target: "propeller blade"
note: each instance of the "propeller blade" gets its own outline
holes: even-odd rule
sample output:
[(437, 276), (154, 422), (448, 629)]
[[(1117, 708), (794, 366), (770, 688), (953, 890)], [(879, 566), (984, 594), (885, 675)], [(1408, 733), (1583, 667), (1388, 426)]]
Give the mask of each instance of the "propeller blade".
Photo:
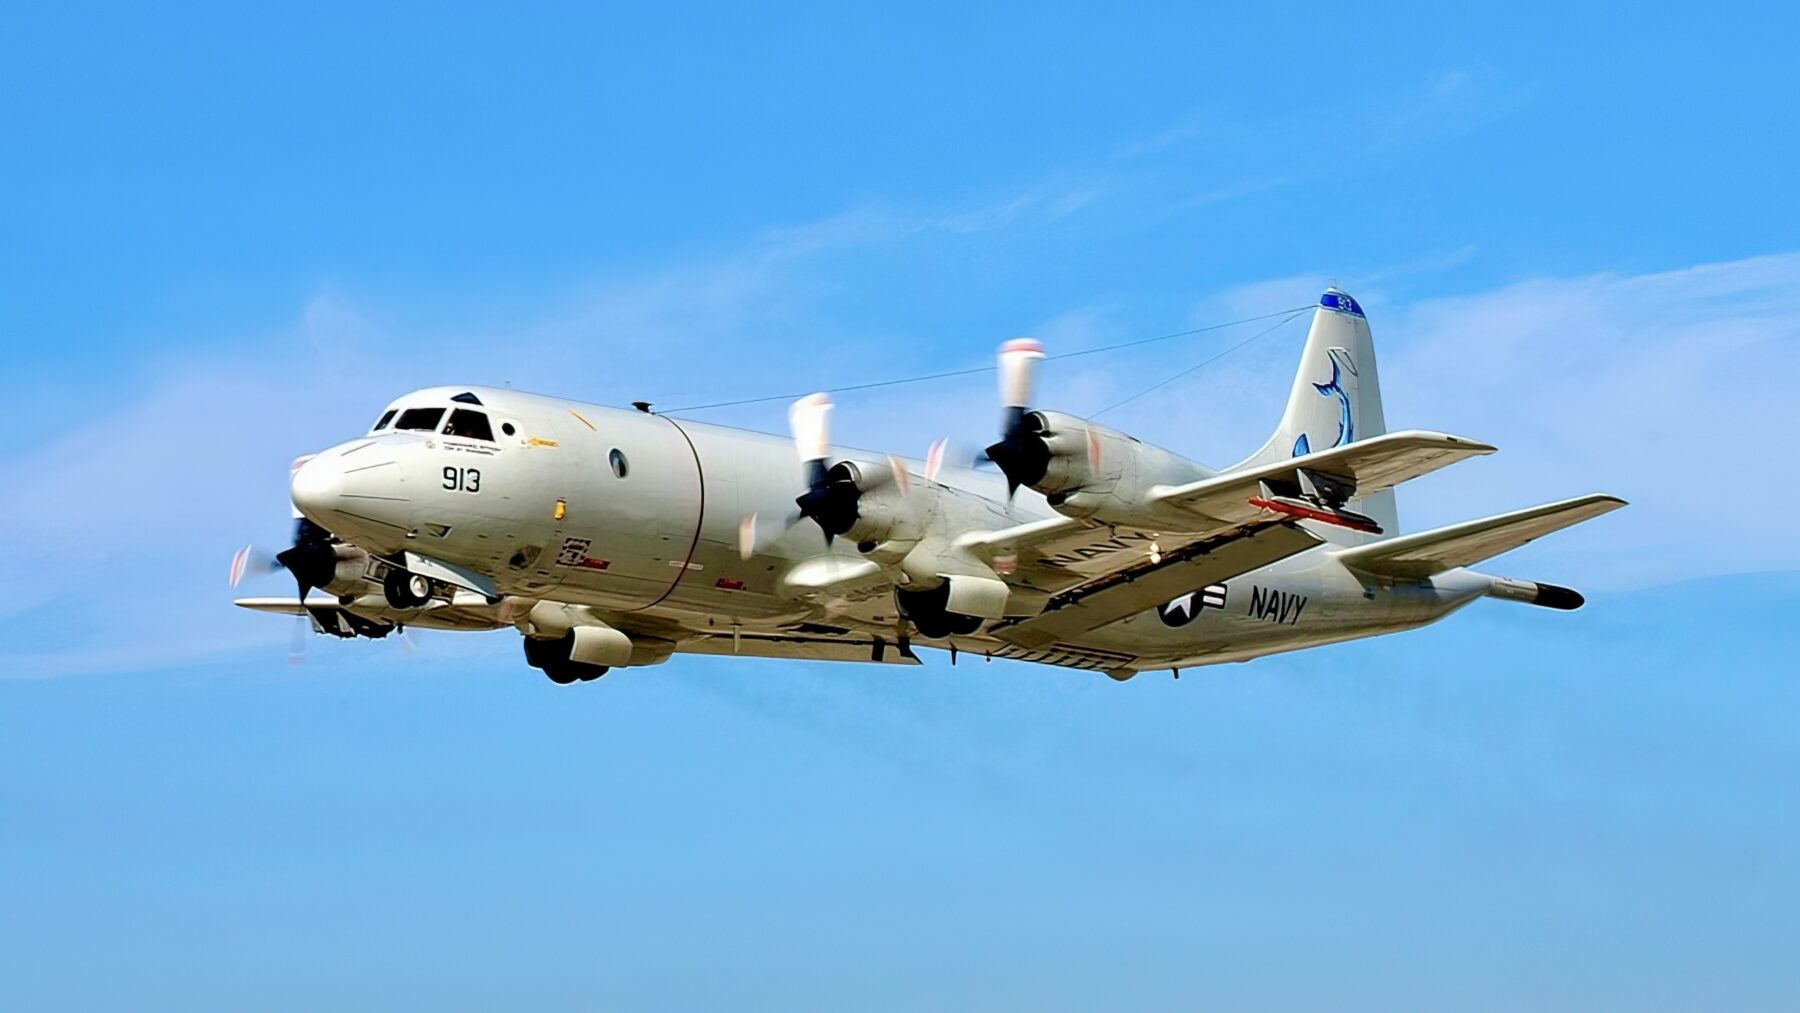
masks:
[(738, 531), (738, 547), (740, 558), (747, 561), (755, 554), (757, 545), (757, 523), (758, 517), (756, 513), (750, 513), (741, 519)]
[(236, 589), (245, 577), (271, 573), (281, 569), (280, 563), (272, 556), (252, 545), (247, 545), (233, 554), (229, 574), (229, 586)]
[(1003, 412), (1002, 435), (1012, 431), (1031, 404), (1036, 367), (1045, 356), (1042, 344), (1035, 339), (1026, 337), (1007, 341), (1001, 347), (998, 357), (999, 391)]
[(302, 664), (305, 660), (308, 638), (309, 627), (315, 622), (309, 614), (297, 616), (291, 639), (288, 660), (288, 664)]
[(822, 392), (809, 395), (798, 400), (789, 409), (790, 428), (800, 461), (809, 466), (809, 485), (816, 482), (811, 466), (818, 465), (816, 472), (823, 473), (823, 462), (829, 457), (829, 416), (833, 406), (830, 396)]
[(740, 557), (747, 560), (758, 551), (779, 539), (805, 516), (799, 513), (790, 514), (784, 518), (763, 518), (754, 512), (740, 519), (738, 534), (738, 548)]
[(935, 481), (943, 466), (948, 444), (948, 438), (940, 438), (929, 445), (925, 458), (924, 469), (925, 477), (931, 481)]
[(906, 462), (897, 455), (889, 454), (886, 459), (890, 470), (902, 496), (910, 495), (910, 486), (911, 474), (906, 466)]

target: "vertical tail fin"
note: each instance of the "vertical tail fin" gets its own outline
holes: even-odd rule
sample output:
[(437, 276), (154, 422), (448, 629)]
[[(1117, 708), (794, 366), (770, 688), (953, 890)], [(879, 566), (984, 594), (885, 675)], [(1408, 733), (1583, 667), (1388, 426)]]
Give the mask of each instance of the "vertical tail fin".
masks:
[[(1242, 465), (1265, 464), (1373, 437), (1386, 432), (1373, 342), (1363, 310), (1351, 296), (1333, 287), (1321, 297), (1308, 333), (1297, 372), (1281, 422), (1268, 442)], [(1349, 502), (1349, 508), (1372, 517), (1389, 536), (1398, 531), (1398, 517), (1392, 490), (1386, 490)]]

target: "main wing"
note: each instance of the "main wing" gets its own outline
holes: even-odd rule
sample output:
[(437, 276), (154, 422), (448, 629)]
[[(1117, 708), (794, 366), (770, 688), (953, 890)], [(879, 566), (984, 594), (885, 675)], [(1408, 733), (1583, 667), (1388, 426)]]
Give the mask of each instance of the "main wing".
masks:
[(1493, 446), (1441, 433), (1403, 431), (1266, 465), (1227, 472), (1191, 483), (1154, 490), (1150, 504), (1173, 530), (1113, 527), (1068, 517), (1044, 519), (1001, 530), (964, 535), (957, 544), (1013, 570), (1008, 579), (1016, 586), (1047, 595), (1040, 615), (1002, 622), (991, 634), (1021, 647), (1040, 648), (1070, 639), (1155, 606), (1193, 588), (1230, 579), (1322, 544), (1321, 539), (1295, 524), (1290, 516), (1253, 502), (1270, 490), (1300, 490), (1322, 477), (1364, 496), (1469, 457), (1494, 452)]
[(450, 602), (435, 598), (422, 609), (395, 610), (379, 595), (360, 595), (346, 607), (329, 595), (318, 594), (304, 603), (296, 597), (257, 597), (237, 599), (234, 604), (253, 611), (310, 617), (318, 631), (338, 636), (383, 636), (399, 625), (433, 629), (473, 631), (498, 629), (510, 625), (510, 620), (501, 615), (499, 606), (489, 604), (482, 595), (459, 591)]

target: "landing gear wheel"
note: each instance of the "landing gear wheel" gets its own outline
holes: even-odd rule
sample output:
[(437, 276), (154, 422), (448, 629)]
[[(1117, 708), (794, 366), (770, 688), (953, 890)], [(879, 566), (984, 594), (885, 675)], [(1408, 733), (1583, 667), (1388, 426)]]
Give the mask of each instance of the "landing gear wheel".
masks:
[(571, 644), (569, 638), (547, 639), (526, 636), (523, 641), (524, 654), (528, 665), (548, 672), (552, 667), (567, 664)]
[(967, 636), (974, 634), (980, 630), (983, 621), (982, 617), (953, 613), (946, 613), (950, 634)]
[(597, 679), (609, 671), (608, 666), (587, 664), (569, 660), (574, 640), (572, 634), (556, 639), (525, 637), (523, 643), (525, 657), (528, 664), (545, 672), (547, 677), (559, 685), (567, 685), (578, 681), (587, 682)]
[(610, 669), (606, 666), (594, 665), (568, 661), (560, 661), (544, 667), (545, 675), (558, 685), (566, 685), (576, 682), (591, 682), (606, 674)]
[(431, 584), (427, 578), (396, 567), (388, 567), (383, 580), (384, 593), (389, 606), (398, 609), (411, 609), (420, 607), (430, 601)]
[(923, 616), (915, 615), (910, 618), (916, 631), (921, 637), (928, 639), (944, 639), (949, 636), (949, 627), (942, 617)]
[(953, 635), (969, 635), (978, 631), (982, 623), (982, 618), (948, 611), (949, 584), (945, 583), (936, 588), (924, 591), (895, 590), (898, 608), (902, 616), (910, 621), (921, 636), (930, 639), (944, 639)]

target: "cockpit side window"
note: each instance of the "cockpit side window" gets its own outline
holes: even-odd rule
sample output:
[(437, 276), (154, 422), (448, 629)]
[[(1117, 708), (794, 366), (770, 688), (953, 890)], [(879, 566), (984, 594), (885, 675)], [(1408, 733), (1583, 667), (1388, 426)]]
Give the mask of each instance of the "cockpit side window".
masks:
[(373, 426), (371, 431), (379, 431), (385, 429), (397, 414), (397, 409), (388, 409), (380, 418), (377, 423)]
[(485, 413), (468, 409), (457, 409), (451, 413), (449, 421), (444, 431), (444, 435), (492, 442), (494, 438), (489, 420)]
[(394, 427), (398, 430), (412, 430), (435, 431), (446, 410), (440, 406), (430, 408), (412, 408), (401, 413)]

